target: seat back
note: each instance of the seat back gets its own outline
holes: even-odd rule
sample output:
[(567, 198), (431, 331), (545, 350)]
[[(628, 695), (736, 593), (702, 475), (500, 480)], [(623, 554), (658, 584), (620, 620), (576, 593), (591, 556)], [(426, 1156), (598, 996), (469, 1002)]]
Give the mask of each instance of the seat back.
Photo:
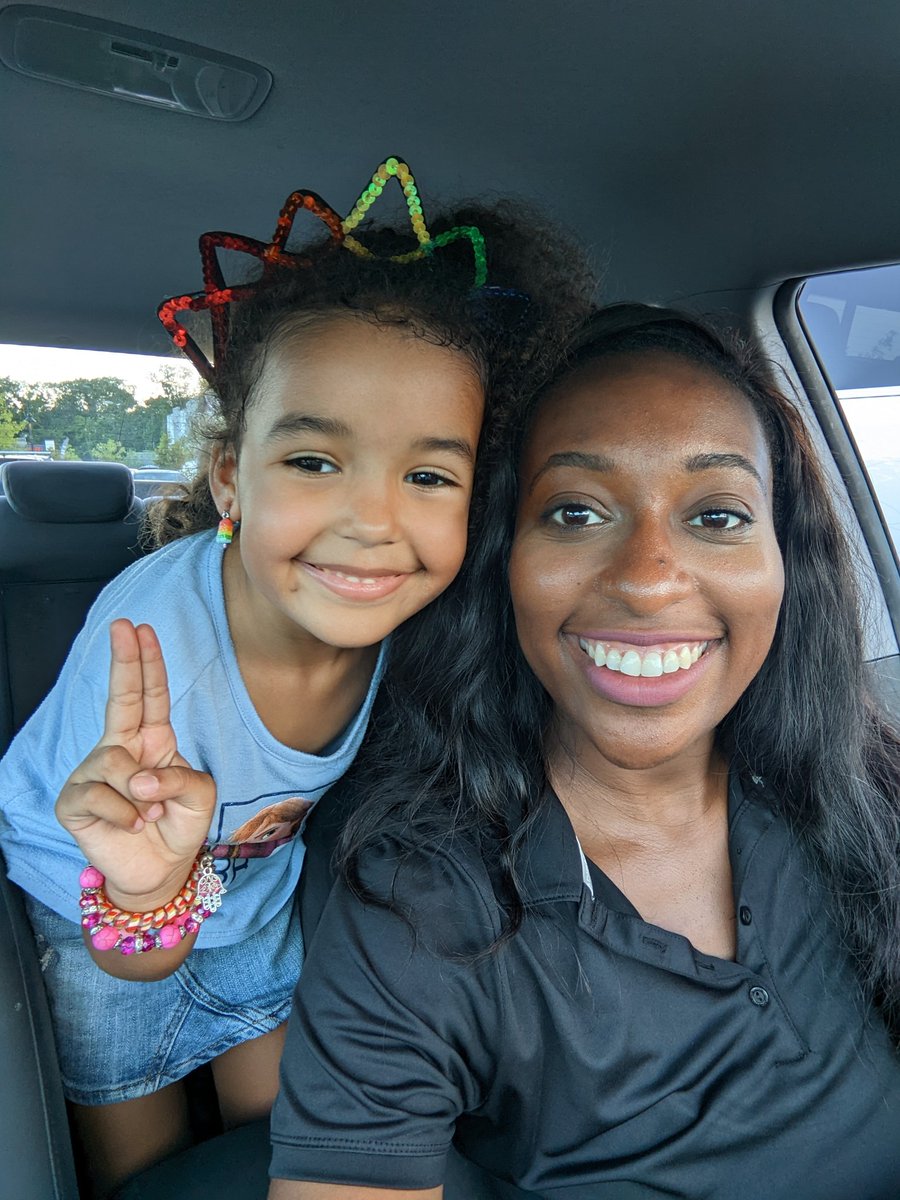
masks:
[[(120, 464), (12, 461), (0, 466), (0, 639), (0, 754), (51, 688), (93, 600), (107, 582), (142, 553), (138, 540), (142, 501), (135, 501), (131, 471)], [(0, 1061), (0, 1176), (3, 1194), (21, 1200), (77, 1200), (78, 1192), (50, 1017), (35, 945), (19, 891), (8, 880), (0, 857)]]
[(108, 581), (142, 554), (138, 539), (143, 503), (135, 498), (132, 473), (120, 464), (104, 463), (12, 461), (0, 466), (0, 609), (0, 754), (52, 687), (73, 640), (97, 594)]

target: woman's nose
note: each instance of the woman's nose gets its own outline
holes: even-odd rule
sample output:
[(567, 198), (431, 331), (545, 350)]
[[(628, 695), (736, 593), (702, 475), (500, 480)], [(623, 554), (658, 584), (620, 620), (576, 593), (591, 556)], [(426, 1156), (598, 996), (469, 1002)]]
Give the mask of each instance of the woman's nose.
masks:
[(613, 554), (605, 562), (596, 582), (604, 595), (616, 599), (637, 615), (651, 615), (691, 595), (695, 589), (694, 577), (682, 560), (668, 523), (650, 516), (636, 521), (629, 529), (624, 530)]

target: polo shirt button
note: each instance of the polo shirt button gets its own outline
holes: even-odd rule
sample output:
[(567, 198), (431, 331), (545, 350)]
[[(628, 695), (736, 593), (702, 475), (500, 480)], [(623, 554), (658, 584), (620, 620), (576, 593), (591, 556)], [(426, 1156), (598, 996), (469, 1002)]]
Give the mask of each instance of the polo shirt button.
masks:
[(752, 921), (752, 914), (750, 908), (745, 905), (740, 907), (739, 911), (739, 915), (741, 923), (746, 926), (750, 925)]
[(758, 986), (752, 986), (749, 991), (749, 997), (752, 1003), (759, 1007), (765, 1007), (769, 1002), (769, 994), (765, 988)]

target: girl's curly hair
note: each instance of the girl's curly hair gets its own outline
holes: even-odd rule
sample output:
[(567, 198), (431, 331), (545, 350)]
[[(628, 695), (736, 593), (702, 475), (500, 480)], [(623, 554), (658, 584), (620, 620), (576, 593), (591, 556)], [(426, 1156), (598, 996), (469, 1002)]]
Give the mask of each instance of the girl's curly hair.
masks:
[[(239, 454), (246, 413), (268, 354), (280, 344), (337, 317), (400, 326), (432, 343), (453, 348), (472, 363), (485, 388), (486, 407), (481, 446), (491, 442), (499, 419), (553, 369), (565, 341), (588, 311), (594, 283), (584, 252), (572, 239), (524, 204), (502, 201), (490, 206), (473, 202), (438, 215), (429, 223), (433, 236), (456, 226), (477, 226), (485, 238), (489, 289), (473, 289), (473, 254), (468, 241), (461, 239), (410, 265), (390, 262), (386, 257), (409, 249), (409, 233), (384, 226), (367, 228), (364, 242), (377, 258), (361, 257), (325, 239), (302, 249), (313, 260), (308, 268), (282, 270), (252, 298), (233, 306), (227, 359), (216, 365), (217, 384), (196, 429), (208, 449), (226, 444)], [(156, 546), (215, 525), (219, 519), (203, 465), (195, 480), (181, 491), (147, 506), (145, 540)], [(471, 521), (481, 518), (477, 479)]]

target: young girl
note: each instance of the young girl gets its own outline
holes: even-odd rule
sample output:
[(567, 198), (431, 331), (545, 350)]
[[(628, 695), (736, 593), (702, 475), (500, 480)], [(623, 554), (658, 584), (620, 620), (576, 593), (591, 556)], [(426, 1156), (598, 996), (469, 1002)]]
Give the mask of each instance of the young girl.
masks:
[[(518, 505), (510, 461), (496, 464), (494, 503), (515, 511), (515, 528), (475, 547), (466, 641), (486, 665), (470, 687), (450, 674), (441, 693), (411, 669), (394, 695), (395, 720), (421, 749), (415, 761), (384, 733), (387, 774), (350, 817), (348, 878), (334, 887), (310, 944), (282, 1063), (283, 1087), (272, 1117), (274, 1200), (440, 1200), (452, 1145), (486, 1174), (466, 1195), (577, 1200), (767, 1196), (767, 1200), (893, 1200), (900, 1192), (900, 744), (868, 690), (851, 558), (804, 423), (751, 353), (678, 313), (632, 305), (603, 312), (576, 343), (564, 373), (542, 395), (518, 439)], [(505, 563), (508, 594), (495, 584)]]
[[(459, 211), (428, 229), (408, 167), (389, 158), (344, 221), (311, 192), (292, 195), (269, 245), (225, 233), (201, 238), (206, 290), (162, 305), (161, 318), (214, 387), (222, 417), (212, 437), (210, 471), (185, 502), (154, 505), (155, 529), (167, 546), (124, 571), (99, 597), (51, 695), (14, 742), (0, 769), (4, 849), (11, 877), (26, 891), (54, 1017), (63, 1079), (100, 1192), (188, 1138), (182, 1077), (210, 1060), (226, 1126), (266, 1113), (274, 1095), (283, 1028), (303, 953), (292, 901), (305, 850), (298, 834), (304, 811), (347, 770), (363, 736), (392, 631), (444, 592), (462, 565), (483, 420), (509, 400), (586, 305), (588, 281), (569, 248), (538, 225), (500, 209)], [(357, 240), (354, 228), (393, 175), (402, 184), (417, 241), (385, 228)], [(219, 247), (248, 252), (264, 264), (259, 281), (228, 288), (214, 256)], [(322, 218), (331, 235), (296, 254), (286, 242), (297, 211)], [(210, 311), (216, 354), (214, 368), (179, 321), (186, 311)]]

